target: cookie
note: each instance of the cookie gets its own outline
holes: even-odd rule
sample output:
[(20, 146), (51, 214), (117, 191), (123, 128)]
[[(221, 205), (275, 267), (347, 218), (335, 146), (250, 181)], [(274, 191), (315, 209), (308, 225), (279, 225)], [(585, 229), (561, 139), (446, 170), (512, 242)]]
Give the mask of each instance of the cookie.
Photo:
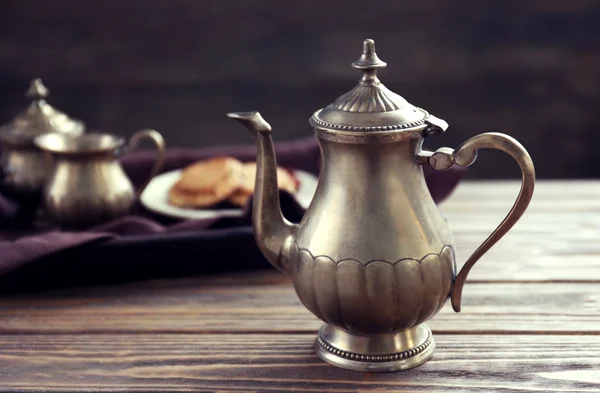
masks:
[[(292, 193), (296, 192), (298, 188), (299, 182), (291, 172), (283, 168), (279, 167), (277, 169), (277, 174), (278, 188)], [(254, 162), (243, 164), (243, 173), (244, 179), (242, 187), (244, 191), (254, 193), (257, 164)]]
[[(254, 192), (256, 175), (257, 164), (254, 162), (243, 164), (243, 181), (241, 187), (228, 198), (229, 202), (237, 206), (243, 207)], [(278, 167), (277, 170), (278, 188), (294, 194), (298, 190), (299, 182), (292, 173), (285, 169)]]
[(228, 157), (220, 157), (212, 159), (197, 162), (187, 167), (182, 171), (182, 175), (178, 182), (169, 190), (168, 197), (169, 203), (175, 206), (187, 208), (200, 208), (213, 206), (225, 200), (241, 187), (244, 179), (243, 174), (243, 165), (235, 159)]
[(233, 205), (240, 207), (244, 207), (248, 202), (248, 201), (253, 194), (252, 192), (247, 192), (243, 189), (239, 189), (231, 195), (228, 199), (228, 202), (232, 204)]
[(219, 187), (228, 188), (232, 188), (232, 192), (239, 186), (243, 175), (242, 171), (244, 167), (242, 163), (236, 159), (231, 157), (218, 157), (210, 159), (196, 162), (183, 169), (181, 177), (174, 187), (179, 190), (189, 192), (198, 192), (211, 191)]

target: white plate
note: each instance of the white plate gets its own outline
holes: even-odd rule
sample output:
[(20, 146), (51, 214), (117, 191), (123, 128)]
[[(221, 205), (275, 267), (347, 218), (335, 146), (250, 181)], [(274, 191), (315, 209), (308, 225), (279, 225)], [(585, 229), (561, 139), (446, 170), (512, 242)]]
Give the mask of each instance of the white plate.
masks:
[[(206, 208), (202, 209), (182, 208), (171, 205), (168, 201), (168, 193), (172, 186), (180, 179), (182, 170), (174, 170), (154, 177), (142, 193), (140, 197), (141, 203), (149, 210), (156, 213), (175, 218), (192, 219), (205, 219), (228, 216), (241, 216), (243, 213), (242, 209), (212, 209)], [(299, 182), (298, 192), (294, 195), (299, 204), (306, 209), (310, 205), (317, 187), (318, 180), (316, 176), (304, 171), (294, 170), (294, 173)]]

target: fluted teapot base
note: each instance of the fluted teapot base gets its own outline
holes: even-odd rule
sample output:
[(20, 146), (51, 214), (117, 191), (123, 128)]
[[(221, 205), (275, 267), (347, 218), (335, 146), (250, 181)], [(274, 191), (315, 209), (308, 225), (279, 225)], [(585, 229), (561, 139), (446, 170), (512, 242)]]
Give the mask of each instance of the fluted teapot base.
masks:
[(315, 349), (317, 356), (326, 362), (337, 367), (354, 371), (371, 372), (391, 372), (409, 369), (423, 364), (432, 357), (435, 349), (435, 343), (431, 331), (427, 325), (422, 324), (396, 333), (385, 334), (363, 335), (352, 334), (348, 332), (326, 324), (320, 330), (315, 345)]

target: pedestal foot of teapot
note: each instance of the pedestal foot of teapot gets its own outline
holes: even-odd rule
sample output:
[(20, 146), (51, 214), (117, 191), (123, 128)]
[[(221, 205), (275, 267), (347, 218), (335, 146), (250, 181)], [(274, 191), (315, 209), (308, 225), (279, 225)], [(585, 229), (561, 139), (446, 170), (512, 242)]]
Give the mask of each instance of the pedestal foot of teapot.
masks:
[(320, 329), (318, 337), (315, 343), (315, 349), (317, 356), (326, 362), (337, 367), (354, 371), (371, 372), (391, 372), (409, 369), (423, 364), (432, 357), (435, 349), (435, 343), (430, 329), (424, 323), (396, 333), (367, 335), (356, 335), (326, 324)]

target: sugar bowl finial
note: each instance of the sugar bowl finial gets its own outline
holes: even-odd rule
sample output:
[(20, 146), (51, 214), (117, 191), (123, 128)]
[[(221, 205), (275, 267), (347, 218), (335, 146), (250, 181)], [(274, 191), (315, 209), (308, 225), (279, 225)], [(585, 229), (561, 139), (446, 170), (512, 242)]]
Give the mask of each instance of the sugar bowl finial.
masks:
[(36, 78), (31, 81), (29, 89), (27, 91), (26, 96), (31, 99), (36, 100), (40, 100), (45, 98), (49, 96), (49, 91), (47, 87), (42, 82), (41, 78)]

